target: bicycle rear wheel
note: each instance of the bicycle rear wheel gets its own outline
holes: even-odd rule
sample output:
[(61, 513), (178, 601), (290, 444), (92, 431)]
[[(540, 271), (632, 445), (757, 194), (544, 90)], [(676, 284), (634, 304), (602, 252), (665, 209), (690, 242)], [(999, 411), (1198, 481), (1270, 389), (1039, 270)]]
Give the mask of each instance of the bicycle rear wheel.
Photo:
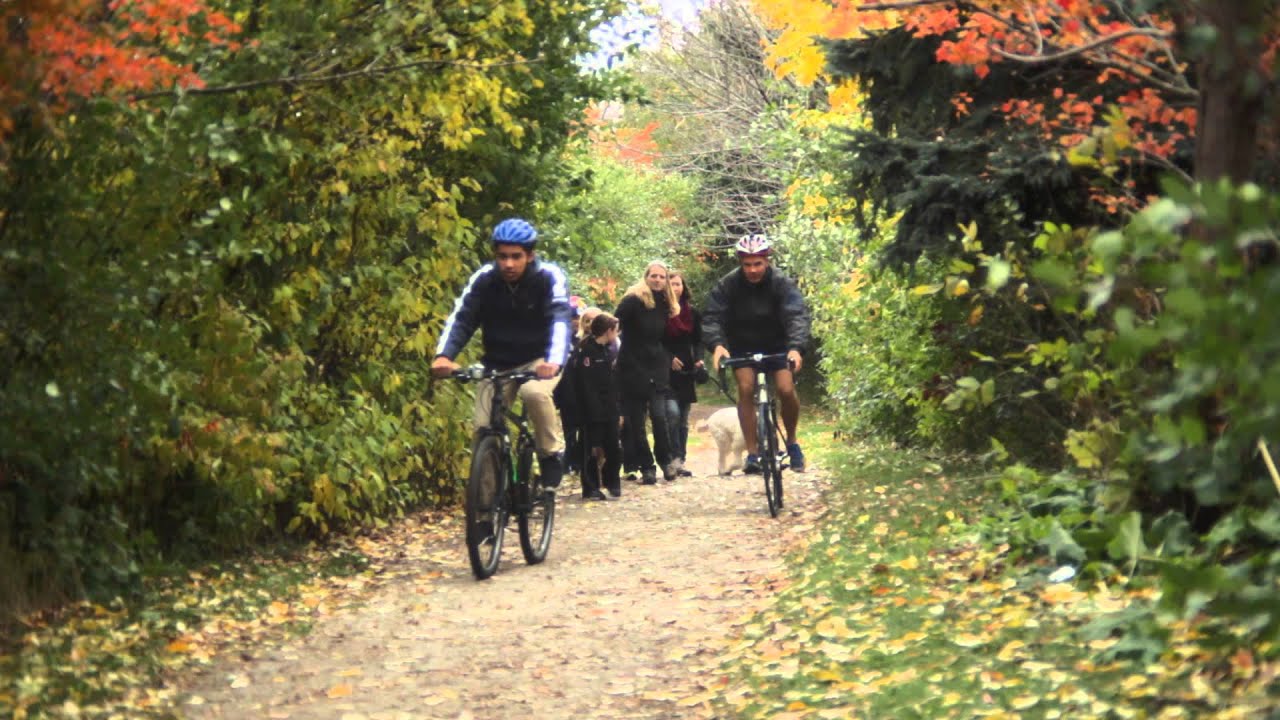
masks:
[(519, 471), (517, 482), (523, 485), (529, 501), (518, 516), (518, 526), (521, 549), (527, 564), (538, 564), (546, 558), (551, 542), (554, 524), (556, 495), (554, 491), (542, 492), (533, 474), (533, 448), (527, 446), (521, 449), (518, 465)]
[(498, 569), (508, 512), (503, 470), (501, 445), (496, 437), (486, 436), (477, 441), (472, 458), (471, 473), (468, 482), (465, 500), (466, 530), (466, 543), (473, 575), (480, 580), (490, 578)]
[(757, 423), (757, 436), (759, 440), (759, 454), (768, 508), (771, 516), (776, 517), (781, 507), (781, 501), (778, 491), (781, 487), (778, 462), (776, 434), (773, 424), (773, 419), (768, 405), (762, 404), (759, 409)]

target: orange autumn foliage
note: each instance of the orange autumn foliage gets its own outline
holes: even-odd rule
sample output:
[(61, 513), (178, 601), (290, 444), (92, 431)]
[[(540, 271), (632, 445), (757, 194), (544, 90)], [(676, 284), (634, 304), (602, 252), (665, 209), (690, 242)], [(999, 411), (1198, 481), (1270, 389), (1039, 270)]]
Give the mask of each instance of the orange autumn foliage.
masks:
[[(815, 78), (821, 39), (856, 39), (887, 27), (904, 28), (918, 38), (938, 38), (937, 61), (971, 68), (977, 77), (985, 78), (997, 63), (1045, 64), (1070, 58), (1097, 67), (1096, 90), (1061, 91), (1049, 102), (1012, 97), (1000, 107), (1011, 122), (1025, 123), (1038, 129), (1049, 143), (1069, 151), (1103, 135), (1121, 139), (1122, 152), (1104, 161), (1117, 164), (1150, 163), (1172, 169), (1174, 154), (1197, 136), (1197, 84), (1187, 77), (1188, 64), (1176, 42), (1174, 18), (1156, 13), (1116, 13), (1113, 4), (1095, 0), (1047, 0), (1043, 2), (1009, 2), (1005, 0), (836, 0), (830, 3), (819, 0), (754, 0), (758, 14), (776, 34), (766, 52), (775, 74), (801, 79)], [(1264, 30), (1266, 40), (1255, 67), (1268, 78), (1280, 40), (1280, 25), (1274, 12)], [(952, 99), (957, 115), (969, 113), (971, 99), (965, 96)], [(1131, 205), (1135, 198), (1106, 197), (1108, 206)]]
[(629, 127), (620, 124), (622, 113), (620, 106), (608, 104), (604, 105), (597, 105), (587, 107), (581, 125), (586, 131), (591, 142), (602, 155), (641, 165), (652, 165), (659, 153), (657, 141), (653, 138), (653, 134), (661, 125), (653, 120), (641, 128)]
[(44, 0), (13, 0), (0, 4), (0, 33), (4, 33), (0, 56), (0, 138), (12, 129), (15, 113), (22, 109), (58, 113), (66, 110), (72, 100), (104, 96), (123, 96), (175, 86), (200, 87), (204, 84), (181, 54), (195, 39), (205, 44), (237, 48), (233, 37), (241, 28), (226, 15), (208, 8), (202, 0)]

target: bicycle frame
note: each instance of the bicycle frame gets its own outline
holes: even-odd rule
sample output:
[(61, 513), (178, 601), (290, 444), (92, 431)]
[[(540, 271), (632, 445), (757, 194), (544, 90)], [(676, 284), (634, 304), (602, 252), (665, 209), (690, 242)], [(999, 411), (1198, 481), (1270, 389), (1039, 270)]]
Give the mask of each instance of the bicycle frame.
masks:
[(512, 502), (511, 510), (516, 513), (527, 512), (532, 504), (532, 499), (523, 491), (526, 487), (527, 474), (532, 472), (532, 468), (519, 468), (513, 459), (520, 456), (518, 452), (513, 455), (512, 438), (509, 423), (516, 426), (515, 451), (534, 446), (534, 440), (524, 408), (518, 413), (508, 407), (506, 399), (506, 389), (509, 384), (518, 385), (533, 377), (531, 373), (493, 373), (486, 370), (485, 376), (478, 379), (491, 381), (493, 391), (490, 403), (490, 424), (479, 431), (483, 435), (494, 436), (499, 440), (501, 451), (503, 494), (515, 488), (515, 496), (510, 498)]
[[(785, 447), (785, 438), (779, 425), (777, 403), (770, 390), (765, 363), (776, 359), (785, 358), (786, 354), (770, 354), (756, 353), (751, 355), (723, 360), (722, 367), (751, 367), (755, 370), (756, 416), (756, 451), (762, 460), (766, 494), (771, 515), (776, 517), (782, 506), (782, 471), (789, 468), (789, 459), (786, 453), (778, 448)], [(722, 389), (728, 394), (722, 383)]]
[[(489, 382), (489, 424), (477, 429), (465, 499), (467, 551), (475, 577), (481, 581), (492, 576), (499, 566), (505, 531), (512, 516), (517, 522), (522, 553), (529, 564), (537, 564), (545, 559), (550, 544), (554, 523), (555, 495), (538, 492), (532, 466), (536, 451), (534, 437), (524, 408), (518, 413), (509, 408), (507, 397), (513, 386), (535, 378), (535, 373), (521, 370), (495, 371), (478, 366), (452, 372), (454, 378), (467, 382)], [(514, 440), (510, 427), (515, 424)]]

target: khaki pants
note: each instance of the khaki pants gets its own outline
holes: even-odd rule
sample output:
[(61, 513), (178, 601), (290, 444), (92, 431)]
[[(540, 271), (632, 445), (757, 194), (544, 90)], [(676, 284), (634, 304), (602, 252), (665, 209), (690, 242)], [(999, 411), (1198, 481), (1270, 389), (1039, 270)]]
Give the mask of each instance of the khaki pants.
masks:
[[(528, 381), (519, 386), (518, 394), (525, 407), (534, 432), (535, 442), (539, 457), (562, 452), (564, 448), (561, 423), (551, 394), (562, 377), (558, 375), (550, 379)], [(474, 421), (476, 429), (488, 426), (494, 385), (492, 381), (486, 381), (479, 384), (476, 391)], [(514, 384), (505, 384), (505, 400), (509, 407), (514, 402), (516, 391)], [(542, 360), (536, 360), (514, 369), (532, 371)]]

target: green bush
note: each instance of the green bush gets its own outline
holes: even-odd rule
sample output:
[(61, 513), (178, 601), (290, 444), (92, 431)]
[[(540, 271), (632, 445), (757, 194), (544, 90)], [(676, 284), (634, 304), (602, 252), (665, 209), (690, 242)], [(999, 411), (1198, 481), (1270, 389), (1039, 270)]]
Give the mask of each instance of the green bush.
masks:
[[(488, 248), (480, 236), (498, 215), (531, 214), (562, 173), (564, 141), (587, 101), (610, 94), (608, 78), (582, 74), (576, 58), (592, 49), (589, 31), (620, 8), (620, 3), (501, 2), (477, 13), (474, 3), (421, 0), (393, 4), (269, 1), (242, 5), (249, 54), (192, 44), (189, 58), (213, 91), (122, 103), (87, 99), (40, 125), (25, 118), (4, 139), (0, 179), (0, 427), (0, 610), (24, 604), (71, 593), (112, 594), (130, 589), (145, 562), (177, 555), (239, 550), (283, 531), (311, 535), (382, 522), (418, 505), (450, 502), (469, 434), (470, 402), (457, 387), (432, 384), (426, 369), (435, 339), (456, 293)], [(318, 80), (301, 85), (269, 81), (302, 72)], [(398, 71), (361, 73), (384, 63), (403, 66)]]
[[(1054, 312), (1069, 317), (1083, 329), (1073, 338), (1036, 343), (1024, 362), (1054, 369), (1042, 392), (1053, 393), (1072, 410), (1063, 448), (1075, 467), (1050, 477), (1021, 465), (1008, 469), (1001, 483), (1014, 509), (1001, 533), (1046, 550), (1058, 561), (1085, 565), (1089, 571), (1106, 576), (1154, 573), (1161, 579), (1163, 610), (1184, 618), (1204, 612), (1217, 621), (1209, 626), (1241, 641), (1277, 638), (1280, 622), (1272, 597), (1280, 572), (1280, 484), (1260, 456), (1280, 438), (1280, 338), (1274, 331), (1273, 309), (1280, 303), (1280, 267), (1276, 263), (1280, 198), (1253, 187), (1219, 184), (1189, 190), (1175, 185), (1119, 231), (1086, 233), (1087, 243), (1061, 242), (1077, 232), (1052, 227), (1039, 244), (1039, 259), (1015, 255), (985, 258), (986, 267), (1004, 277), (1024, 266), (1042, 284)], [(1002, 283), (990, 284), (988, 294), (1009, 293)]]

